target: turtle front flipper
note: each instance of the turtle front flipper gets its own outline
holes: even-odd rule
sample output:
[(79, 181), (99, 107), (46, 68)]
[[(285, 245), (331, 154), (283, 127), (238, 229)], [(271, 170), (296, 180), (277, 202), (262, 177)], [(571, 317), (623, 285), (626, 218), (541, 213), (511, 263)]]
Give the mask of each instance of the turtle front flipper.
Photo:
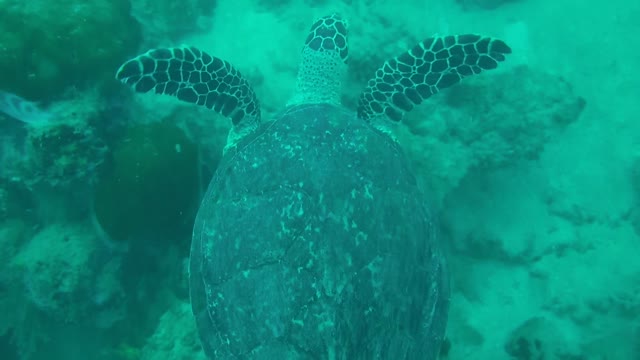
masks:
[(340, 104), (340, 92), (343, 78), (346, 71), (346, 64), (348, 57), (348, 26), (345, 20), (337, 13), (319, 18), (311, 27), (302, 50), (302, 58), (297, 78), (296, 92), (287, 105), (321, 103)]
[(162, 48), (150, 50), (125, 62), (118, 70), (116, 74), (116, 79), (132, 87), (136, 92), (145, 93), (152, 91), (156, 93), (174, 96), (182, 101), (206, 107), (213, 110), (226, 117), (230, 118), (233, 124), (232, 132), (239, 136), (256, 127), (260, 121), (260, 112), (259, 103), (254, 91), (239, 71), (228, 62), (208, 54), (194, 47), (180, 47), (176, 48)]
[(360, 96), (358, 108), (358, 118), (368, 121), (381, 117), (397, 122), (401, 121), (405, 113), (410, 111), (416, 105), (445, 88), (449, 87), (459, 82), (462, 78), (488, 70), (496, 68), (499, 62), (505, 60), (505, 55), (511, 53), (511, 49), (503, 41), (477, 35), (468, 34), (464, 35), (428, 38), (403, 54), (386, 62), (376, 73), (374, 78), (370, 80), (367, 87)]

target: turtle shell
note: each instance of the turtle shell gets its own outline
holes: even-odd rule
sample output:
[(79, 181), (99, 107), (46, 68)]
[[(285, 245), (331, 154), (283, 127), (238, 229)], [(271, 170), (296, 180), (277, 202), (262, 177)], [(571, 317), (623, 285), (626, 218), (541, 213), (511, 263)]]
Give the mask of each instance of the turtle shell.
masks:
[(327, 104), (297, 106), (286, 110), (273, 121), (267, 122), (225, 154), (202, 202), (194, 228), (190, 265), (191, 302), (204, 349), (210, 358), (225, 359), (436, 359), (445, 328), (449, 295), (447, 275), (442, 254), (436, 240), (434, 222), (405, 156), (395, 141), (345, 109)]

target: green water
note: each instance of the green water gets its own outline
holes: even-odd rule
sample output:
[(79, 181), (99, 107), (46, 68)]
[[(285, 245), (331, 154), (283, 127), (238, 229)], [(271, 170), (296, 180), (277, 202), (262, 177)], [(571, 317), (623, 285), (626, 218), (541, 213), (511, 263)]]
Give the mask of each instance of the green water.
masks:
[[(302, 47), (312, 22), (319, 17), (338, 11), (349, 23), (349, 57), (338, 100), (355, 115), (360, 94), (383, 62), (401, 54), (431, 36), (478, 34), (503, 40), (513, 50), (496, 69), (472, 76), (430, 97), (410, 111), (399, 124), (379, 123), (403, 148), (436, 222), (437, 238), (447, 259), (451, 293), (442, 359), (539, 359), (640, 360), (640, 127), (637, 123), (640, 51), (636, 45), (640, 3), (616, 0), (607, 3), (545, 0), (272, 1), (262, 0), (174, 1), (118, 0), (0, 1), (0, 246), (0, 359), (128, 360), (139, 359), (205, 359), (189, 300), (189, 249), (195, 215), (227, 142), (231, 121), (204, 107), (170, 97), (139, 94), (115, 79), (119, 65), (151, 48), (191, 45), (234, 64), (255, 93), (265, 123), (281, 111), (295, 92)], [(341, 349), (333, 347), (328, 358), (340, 358)], [(244, 231), (263, 235), (259, 226)], [(275, 334), (281, 330), (266, 323)]]

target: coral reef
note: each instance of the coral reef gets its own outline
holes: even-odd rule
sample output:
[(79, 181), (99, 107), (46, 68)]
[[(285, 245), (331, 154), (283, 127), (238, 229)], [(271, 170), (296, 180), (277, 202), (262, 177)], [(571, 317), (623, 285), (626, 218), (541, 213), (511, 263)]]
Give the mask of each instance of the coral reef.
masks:
[(575, 94), (572, 88), (564, 79), (522, 66), (510, 71), (493, 75), (490, 82), (484, 78), (470, 79), (432, 98), (428, 105), (418, 109), (406, 119), (408, 132), (400, 130), (400, 138), (414, 160), (416, 166), (429, 175), (428, 186), (443, 196), (454, 187), (471, 171), (485, 172), (512, 165), (523, 160), (536, 159), (548, 142), (563, 131), (568, 125), (578, 120), (585, 106), (585, 100)]
[(541, 316), (529, 319), (512, 331), (505, 345), (505, 351), (512, 359), (519, 360), (558, 359), (565, 359), (579, 358), (580, 354), (575, 349), (571, 349), (570, 337), (566, 334), (561, 332), (564, 326), (554, 323), (554, 321)]
[(76, 127), (68, 125), (59, 125), (42, 132), (32, 133), (30, 137), (30, 152), (27, 157), (31, 171), (29, 173), (31, 177), (22, 179), (25, 183), (34, 185), (38, 183), (46, 183), (51, 187), (65, 188), (78, 183), (92, 183), (97, 167), (103, 162), (107, 151), (106, 144), (100, 140), (92, 127)]
[(162, 360), (166, 359), (185, 360), (205, 360), (206, 358), (202, 350), (196, 330), (196, 326), (191, 309), (191, 305), (187, 302), (176, 302), (173, 306), (172, 305), (160, 319), (152, 336), (148, 339), (147, 343), (142, 350), (141, 360)]
[[(49, 358), (67, 358), (78, 349), (90, 350), (97, 345), (99, 334), (123, 319), (126, 313), (125, 298), (120, 282), (120, 259), (105, 248), (103, 244), (94, 234), (90, 225), (76, 223), (52, 224), (37, 231), (21, 222), (13, 220), (0, 223), (0, 243), (5, 251), (2, 258), (0, 277), (0, 336), (4, 336), (20, 355), (20, 359), (43, 358), (44, 353)], [(86, 344), (73, 344), (79, 336), (92, 337)], [(94, 358), (88, 352), (86, 358)]]
[[(449, 246), (453, 286), (446, 359), (599, 359), (624, 360), (640, 358), (640, 266), (640, 160), (632, 154), (638, 150), (637, 101), (637, 47), (631, 46), (639, 8), (635, 2), (617, 0), (605, 7), (557, 1), (477, 0), (349, 1), (276, 0), (206, 1), (95, 0), (91, 1), (0, 0), (0, 110), (23, 118), (18, 122), (0, 113), (0, 355), (1, 359), (87, 359), (106, 360), (203, 359), (188, 300), (185, 261), (192, 218), (202, 186), (200, 170), (214, 171), (230, 124), (209, 111), (154, 97), (133, 96), (112, 79), (117, 66), (142, 48), (191, 43), (234, 62), (250, 80), (262, 101), (267, 119), (284, 105), (294, 87), (301, 44), (311, 18), (328, 11), (340, 11), (351, 20), (350, 70), (344, 86), (343, 105), (355, 109), (357, 95), (380, 64), (427, 35), (478, 32), (502, 38), (515, 50), (507, 63), (525, 65), (468, 80), (431, 98), (413, 112), (398, 130), (399, 139), (414, 162), (419, 180), (428, 187), (443, 227), (440, 235)], [(90, 224), (90, 203), (96, 204), (100, 228)], [(39, 121), (45, 117), (48, 126), (27, 126)], [(41, 112), (28, 110), (29, 105), (39, 105)]]
[(3, 150), (0, 155), (2, 170), (0, 178), (24, 184), (28, 188), (44, 185), (60, 190), (74, 188), (81, 184), (91, 184), (96, 173), (96, 168), (104, 161), (107, 151), (106, 142), (102, 137), (99, 129), (103, 127), (103, 114), (106, 110), (104, 101), (97, 89), (83, 92), (68, 92), (64, 98), (51, 104), (47, 112), (51, 116), (46, 124), (35, 126), (8, 121), (6, 125), (6, 137), (2, 143)]
[(47, 123), (35, 126), (10, 119), (1, 120), (2, 132), (0, 147), (0, 187), (10, 187), (13, 194), (12, 207), (16, 213), (18, 207), (22, 206), (23, 216), (27, 215), (35, 222), (66, 221), (72, 218), (86, 218), (90, 203), (90, 199), (87, 195), (93, 184), (99, 168), (106, 158), (108, 149), (105, 134), (105, 125), (116, 122), (110, 118), (104, 101), (97, 89), (80, 92), (67, 92), (65, 98), (50, 104), (47, 113), (51, 115)]
[(200, 30), (205, 30), (209, 25), (209, 17), (213, 12), (216, 6), (216, 1), (206, 0), (168, 1), (131, 0), (131, 14), (143, 27), (144, 44), (151, 47), (156, 47), (166, 43), (174, 43), (185, 36), (187, 33)]
[(31, 238), (11, 261), (11, 271), (19, 275), (26, 291), (26, 299), (38, 309), (45, 312), (50, 318), (67, 323), (89, 323), (95, 326), (109, 326), (114, 321), (119, 320), (118, 316), (97, 323), (96, 315), (103, 311), (107, 314), (113, 315), (118, 307), (122, 305), (123, 295), (116, 277), (118, 268), (111, 261), (95, 262), (100, 256), (101, 243), (87, 225), (71, 224), (54, 224), (43, 229)]
[(3, 0), (0, 12), (0, 76), (3, 80), (3, 90), (17, 94), (33, 101), (49, 101), (60, 96), (66, 90), (73, 87), (83, 89), (112, 81), (112, 70), (129, 54), (136, 50), (140, 39), (139, 24), (129, 15), (129, 2), (125, 0), (99, 0), (88, 2), (80, 2), (73, 0), (65, 0), (54, 2), (43, 0), (26, 1), (14, 0)]

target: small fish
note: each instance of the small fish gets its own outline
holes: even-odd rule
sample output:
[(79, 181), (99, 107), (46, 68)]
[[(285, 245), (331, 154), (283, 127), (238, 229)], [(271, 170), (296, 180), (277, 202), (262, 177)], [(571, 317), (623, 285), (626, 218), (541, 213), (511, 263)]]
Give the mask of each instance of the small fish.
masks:
[(39, 108), (37, 104), (12, 93), (0, 90), (0, 112), (4, 113), (9, 116), (15, 119), (34, 126), (44, 125), (48, 125), (52, 117), (52, 114)]

